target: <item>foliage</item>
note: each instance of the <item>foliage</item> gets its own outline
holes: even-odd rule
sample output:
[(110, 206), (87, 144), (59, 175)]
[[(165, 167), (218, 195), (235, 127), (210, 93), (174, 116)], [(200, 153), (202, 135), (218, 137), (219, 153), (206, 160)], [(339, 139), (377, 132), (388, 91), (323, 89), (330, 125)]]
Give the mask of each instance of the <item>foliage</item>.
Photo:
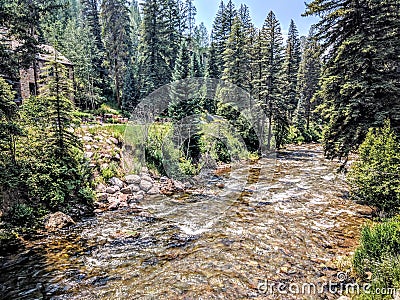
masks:
[(16, 157), (15, 150), (16, 138), (22, 134), (21, 127), (16, 123), (18, 115), (17, 106), (14, 101), (14, 93), (4, 79), (0, 77), (0, 156), (3, 161), (11, 160), (11, 162), (15, 163)]
[(112, 177), (118, 177), (119, 173), (118, 166), (115, 162), (111, 162), (107, 167), (102, 169), (101, 171), (101, 175), (104, 181), (104, 182), (108, 182)]
[(105, 63), (108, 68), (111, 77), (114, 97), (113, 97), (120, 108), (123, 100), (121, 100), (122, 94), (123, 84), (129, 59), (129, 54), (131, 46), (131, 38), (130, 15), (126, 0), (102, 0), (101, 5), (102, 29), (104, 44), (106, 51), (106, 61)]
[[(37, 53), (44, 53), (40, 47), (39, 42), (39, 37), (37, 34), (41, 29), (41, 22), (44, 16), (51, 14), (61, 7), (57, 0), (43, 0), (31, 1), (25, 0), (21, 1), (9, 0), (2, 0), (0, 3), (0, 27), (3, 33), (5, 28), (7, 28), (4, 35), (0, 35), (0, 68), (2, 75), (12, 78), (18, 78), (20, 68), (26, 68), (31, 66)], [(17, 40), (20, 44), (11, 51), (11, 43), (8, 42), (13, 39)]]
[(297, 81), (297, 96), (298, 98), (297, 107), (294, 113), (293, 122), (299, 133), (306, 142), (317, 141), (310, 136), (309, 132), (314, 123), (321, 125), (321, 118), (315, 110), (319, 104), (318, 97), (315, 96), (317, 92), (321, 69), (320, 52), (320, 48), (317, 42), (313, 39), (314, 31), (312, 27), (308, 36), (304, 43), (304, 48), (299, 69)]
[(387, 121), (384, 128), (380, 129), (370, 129), (365, 140), (361, 145), (358, 152), (359, 156), (358, 160), (352, 166), (348, 177), (352, 188), (352, 194), (354, 198), (366, 204), (377, 207), (377, 208), (386, 212), (395, 212), (400, 206), (400, 144), (390, 126), (389, 120)]
[(361, 242), (354, 255), (353, 262), (354, 269), (362, 280), (366, 280), (368, 276), (371, 283), (370, 293), (363, 293), (356, 299), (392, 299), (391, 295), (381, 295), (373, 293), (378, 288), (393, 288), (398, 289), (400, 286), (400, 269), (399, 265), (400, 245), (400, 219), (397, 217), (377, 224), (370, 225), (363, 228), (361, 235)]
[(323, 115), (328, 125), (324, 135), (324, 144), (326, 153), (329, 158), (345, 158), (363, 142), (370, 127), (382, 127), (386, 119), (390, 119), (394, 130), (398, 131), (400, 127), (400, 87), (398, 83), (399, 73), (398, 61), (400, 45), (399, 32), (399, 5), (397, 0), (377, 1), (315, 0), (307, 4), (308, 9), (306, 15), (317, 15), (322, 19), (316, 26), (316, 38), (320, 41), (325, 62), (320, 83), (321, 87), (318, 96), (323, 100), (322, 109)]

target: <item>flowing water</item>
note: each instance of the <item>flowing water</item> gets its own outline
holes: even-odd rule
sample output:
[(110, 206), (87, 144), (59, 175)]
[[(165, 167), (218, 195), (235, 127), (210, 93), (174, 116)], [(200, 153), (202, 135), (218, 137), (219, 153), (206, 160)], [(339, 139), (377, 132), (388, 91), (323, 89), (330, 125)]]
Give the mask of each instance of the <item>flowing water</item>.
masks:
[(276, 159), (264, 158), (249, 166), (240, 166), (223, 178), (214, 178), (204, 190), (178, 197), (155, 197), (138, 203), (137, 208), (124, 211), (107, 212), (86, 220), (67, 230), (61, 231), (33, 242), (24, 253), (5, 258), (0, 263), (1, 299), (312, 299), (336, 299), (339, 295), (332, 295), (323, 284), (321, 290), (309, 295), (272, 293), (272, 287), (267, 291), (264, 287), (270, 284), (296, 284), (300, 286), (305, 283), (321, 284), (337, 280), (334, 261), (354, 250), (362, 224), (366, 221), (369, 210), (346, 199), (347, 189), (343, 175), (336, 173), (337, 164), (323, 159), (322, 150), (317, 146), (295, 146), (279, 154)]

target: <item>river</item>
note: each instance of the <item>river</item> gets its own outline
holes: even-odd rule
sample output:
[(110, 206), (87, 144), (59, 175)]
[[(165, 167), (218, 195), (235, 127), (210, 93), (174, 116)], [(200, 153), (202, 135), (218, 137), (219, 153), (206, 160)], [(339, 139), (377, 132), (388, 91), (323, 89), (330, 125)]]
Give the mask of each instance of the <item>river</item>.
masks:
[[(214, 178), (204, 190), (181, 196), (148, 198), (137, 204), (137, 208), (124, 211), (106, 212), (84, 220), (73, 227), (41, 238), (28, 244), (26, 251), (2, 259), (0, 269), (1, 299), (338, 299), (338, 295), (332, 294), (323, 283), (338, 281), (337, 261), (355, 250), (361, 227), (368, 218), (369, 209), (347, 199), (348, 189), (343, 175), (336, 172), (337, 163), (325, 160), (320, 145), (305, 146), (292, 146), (274, 158), (264, 158), (250, 165), (239, 167), (223, 178)], [(322, 290), (304, 295), (294, 287), (313, 283)], [(216, 181), (224, 184), (226, 188), (217, 187)], [(281, 291), (274, 290), (279, 286)], [(289, 285), (292, 290), (287, 292)]]

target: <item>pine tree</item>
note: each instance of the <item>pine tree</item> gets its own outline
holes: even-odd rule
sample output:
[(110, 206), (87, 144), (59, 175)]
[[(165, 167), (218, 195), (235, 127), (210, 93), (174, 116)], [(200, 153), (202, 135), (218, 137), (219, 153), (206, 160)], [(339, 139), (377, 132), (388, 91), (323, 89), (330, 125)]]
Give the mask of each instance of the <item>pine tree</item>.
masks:
[(326, 54), (319, 95), (323, 102), (324, 117), (328, 124), (324, 136), (324, 143), (326, 155), (331, 158), (347, 158), (349, 153), (360, 145), (364, 139), (370, 127), (383, 127), (385, 119), (389, 118), (394, 130), (400, 132), (400, 88), (398, 82), (398, 61), (400, 48), (399, 17), (399, 5), (397, 0), (375, 1), (347, 1), (341, 0), (335, 1), (319, 0), (308, 3), (307, 15), (319, 15), (322, 19), (317, 25), (316, 37), (321, 41), (322, 51)]
[(216, 72), (216, 78), (221, 78), (224, 68), (223, 54), (226, 48), (226, 43), (229, 37), (234, 20), (237, 14), (234, 5), (231, 0), (225, 6), (222, 0), (221, 2), (217, 14), (214, 21), (211, 39), (214, 46), (215, 56), (214, 60), (216, 65), (212, 67)]
[(123, 81), (125, 77), (126, 68), (129, 60), (128, 55), (130, 54), (131, 44), (129, 11), (126, 5), (127, 4), (125, 0), (103, 0), (101, 7), (101, 14), (103, 26), (103, 33), (107, 57), (107, 63), (113, 83), (114, 97), (118, 106), (121, 107), (122, 102), (121, 97), (122, 95)]
[(209, 48), (209, 38), (207, 30), (203, 22), (200, 25), (195, 27), (193, 39), (193, 51), (197, 52), (198, 55), (200, 60), (201, 68), (206, 71), (206, 62), (207, 52)]
[(137, 60), (138, 56), (139, 39), (140, 29), (141, 24), (142, 20), (140, 12), (139, 5), (137, 0), (133, 0), (130, 7), (130, 16), (131, 38), (131, 46), (132, 44), (131, 56), (134, 57), (135, 61)]
[[(168, 110), (169, 116), (175, 120), (179, 120), (185, 117), (190, 115), (190, 110), (189, 99), (187, 100), (188, 91), (185, 86), (174, 89), (171, 92), (171, 100), (169, 104)], [(189, 69), (190, 61), (190, 54), (188, 48), (187, 42), (183, 41), (180, 48), (173, 75), (173, 80), (175, 81), (185, 79), (190, 76), (190, 67)]]
[(198, 54), (194, 51), (191, 53), (189, 69), (190, 69), (190, 77), (196, 77), (198, 78), (203, 77), (204, 73), (203, 68), (202, 68)]
[(193, 37), (195, 29), (195, 17), (197, 12), (196, 8), (194, 4), (194, 0), (185, 0), (184, 5), (184, 9), (182, 14), (184, 19), (184, 24), (185, 30), (184, 34), (185, 34), (189, 41), (191, 41)]
[(128, 113), (132, 113), (136, 106), (139, 102), (140, 98), (140, 92), (139, 69), (138, 63), (139, 57), (139, 37), (140, 31), (141, 17), (138, 2), (135, 0), (131, 3), (130, 11), (131, 29), (131, 41), (130, 58), (128, 62), (124, 82), (122, 94), (122, 103), (121, 107), (123, 111)]
[(95, 40), (88, 26), (83, 22), (77, 22), (74, 20), (70, 20), (67, 25), (62, 37), (61, 42), (59, 46), (60, 50), (74, 65), (75, 102), (83, 109), (95, 109), (100, 103), (104, 101), (102, 97), (102, 92), (100, 88), (102, 85), (101, 76), (93, 62), (98, 55), (97, 48), (95, 44)]
[(291, 20), (288, 32), (288, 37), (286, 45), (286, 53), (284, 65), (285, 81), (285, 85), (286, 85), (284, 94), (285, 100), (288, 104), (288, 115), (290, 121), (293, 116), (294, 110), (296, 109), (298, 100), (296, 91), (297, 87), (297, 79), (300, 63), (301, 58), (300, 45), (300, 41), (297, 28), (293, 20)]
[(16, 138), (22, 134), (21, 129), (16, 122), (18, 117), (18, 108), (14, 100), (14, 93), (11, 87), (4, 79), (0, 77), (0, 151), (1, 163), (0, 167), (4, 167), (1, 164), (10, 162), (14, 164), (16, 163)]
[(231, 32), (226, 44), (226, 49), (223, 54), (224, 56), (224, 70), (223, 74), (222, 79), (233, 83), (241, 88), (249, 90), (249, 60), (248, 53), (245, 52), (246, 48), (246, 32), (242, 22), (238, 17), (236, 17), (233, 24)]
[[(60, 6), (57, 0), (39, 0), (35, 1), (0, 1), (0, 27), (3, 33), (0, 37), (0, 68), (2, 75), (14, 79), (19, 78), (19, 70), (23, 68), (26, 69), (31, 67), (37, 54), (44, 51), (40, 48), (39, 35), (41, 28), (41, 20), (47, 14), (51, 14), (59, 9)], [(21, 45), (15, 49), (11, 49), (11, 40), (18, 40)], [(37, 75), (37, 71), (35, 68), (35, 75)]]
[(166, 0), (163, 5), (162, 13), (163, 14), (160, 19), (162, 21), (161, 25), (158, 30), (159, 30), (160, 40), (162, 49), (164, 52), (164, 58), (167, 63), (169, 67), (168, 71), (170, 76), (171, 76), (175, 66), (175, 61), (176, 61), (180, 46), (180, 43), (183, 37), (183, 33), (179, 31), (181, 30), (182, 17), (179, 11), (179, 1), (175, 0)]
[(296, 112), (295, 111), (294, 123), (296, 127), (300, 132), (300, 134), (304, 137), (306, 142), (310, 142), (312, 138), (309, 134), (310, 126), (311, 121), (320, 123), (320, 121), (314, 110), (318, 104), (316, 100), (312, 101), (319, 87), (319, 79), (321, 71), (320, 51), (318, 43), (314, 39), (314, 29), (311, 27), (309, 35), (304, 44), (304, 48), (298, 75), (298, 83), (297, 88), (298, 102)]
[(110, 92), (110, 84), (106, 68), (105, 68), (104, 64), (106, 56), (104, 43), (102, 37), (101, 33), (102, 31), (100, 23), (99, 13), (98, 2), (97, 0), (81, 0), (82, 6), (82, 15), (84, 26), (88, 28), (92, 37), (93, 37), (95, 48), (91, 51), (97, 55), (91, 55), (92, 63), (100, 79), (98, 82), (97, 79), (94, 83), (95, 88), (99, 88), (102, 92), (102, 96), (109, 96)]
[(212, 33), (211, 34), (211, 46), (209, 58), (210, 61), (208, 65), (210, 77), (215, 78), (220, 78), (223, 70), (223, 61), (222, 54), (225, 49), (225, 40), (226, 42), (224, 23), (224, 16), (225, 6), (222, 0), (213, 23)]
[(170, 46), (170, 42), (165, 34), (165, 30), (166, 26), (163, 8), (164, 8), (162, 0), (146, 0), (142, 5), (143, 20), (141, 30), (141, 37), (139, 47), (140, 57), (139, 55), (140, 75), (141, 97), (147, 96), (151, 92), (172, 80), (172, 73), (168, 52)]
[(65, 158), (73, 155), (75, 148), (79, 147), (80, 143), (74, 133), (70, 130), (73, 126), (73, 116), (74, 106), (70, 98), (73, 96), (73, 85), (72, 81), (69, 77), (68, 71), (64, 65), (57, 60), (57, 52), (55, 52), (54, 60), (47, 63), (41, 75), (43, 84), (40, 90), (40, 95), (37, 100), (43, 101), (48, 108), (44, 115), (47, 116), (47, 120), (42, 120), (47, 128), (47, 136), (45, 140), (46, 145), (45, 148), (49, 150), (49, 154), (53, 155), (57, 158)]
[(284, 145), (288, 132), (289, 122), (287, 115), (287, 110), (288, 106), (283, 97), (282, 91), (283, 85), (283, 73), (282, 75), (284, 55), (283, 39), (279, 22), (276, 18), (272, 10), (268, 15), (261, 31), (260, 41), (261, 45), (261, 76), (259, 85), (261, 97), (263, 104), (264, 110), (269, 120), (268, 131), (267, 149), (270, 149), (272, 145), (272, 128), (274, 128), (275, 138), (277, 149)]

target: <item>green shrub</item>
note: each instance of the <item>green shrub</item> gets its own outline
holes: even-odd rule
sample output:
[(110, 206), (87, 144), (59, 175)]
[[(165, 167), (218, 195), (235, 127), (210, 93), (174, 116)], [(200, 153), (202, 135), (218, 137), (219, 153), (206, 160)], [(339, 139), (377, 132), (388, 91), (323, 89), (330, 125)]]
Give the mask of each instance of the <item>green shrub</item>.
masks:
[(119, 168), (117, 163), (113, 162), (111, 162), (107, 167), (101, 170), (101, 175), (105, 182), (106, 182), (113, 177), (117, 177), (119, 174)]
[(393, 131), (391, 130), (389, 122), (386, 122), (385, 127), (381, 129), (370, 129), (365, 140), (359, 148), (359, 159), (352, 165), (348, 177), (352, 190), (351, 194), (353, 198), (365, 204), (374, 206), (383, 211), (392, 213), (398, 209), (400, 205), (400, 146)]
[(28, 205), (24, 204), (16, 203), (13, 207), (10, 213), (11, 219), (11, 223), (15, 225), (22, 226), (32, 226), (34, 222), (34, 209)]
[(400, 218), (394, 218), (379, 224), (364, 227), (361, 234), (361, 242), (359, 247), (356, 251), (354, 257), (354, 266), (356, 271), (360, 274), (364, 274), (368, 271), (373, 271), (375, 267), (381, 263), (386, 259), (391, 257), (395, 257), (400, 254)]
[(400, 262), (399, 258), (400, 252), (400, 218), (396, 217), (377, 224), (364, 227), (361, 234), (361, 242), (354, 255), (353, 262), (353, 266), (358, 276), (364, 280), (368, 277), (371, 285), (368, 293), (363, 293), (356, 299), (392, 299), (391, 295), (380, 295), (376, 293), (377, 289), (400, 288)]

